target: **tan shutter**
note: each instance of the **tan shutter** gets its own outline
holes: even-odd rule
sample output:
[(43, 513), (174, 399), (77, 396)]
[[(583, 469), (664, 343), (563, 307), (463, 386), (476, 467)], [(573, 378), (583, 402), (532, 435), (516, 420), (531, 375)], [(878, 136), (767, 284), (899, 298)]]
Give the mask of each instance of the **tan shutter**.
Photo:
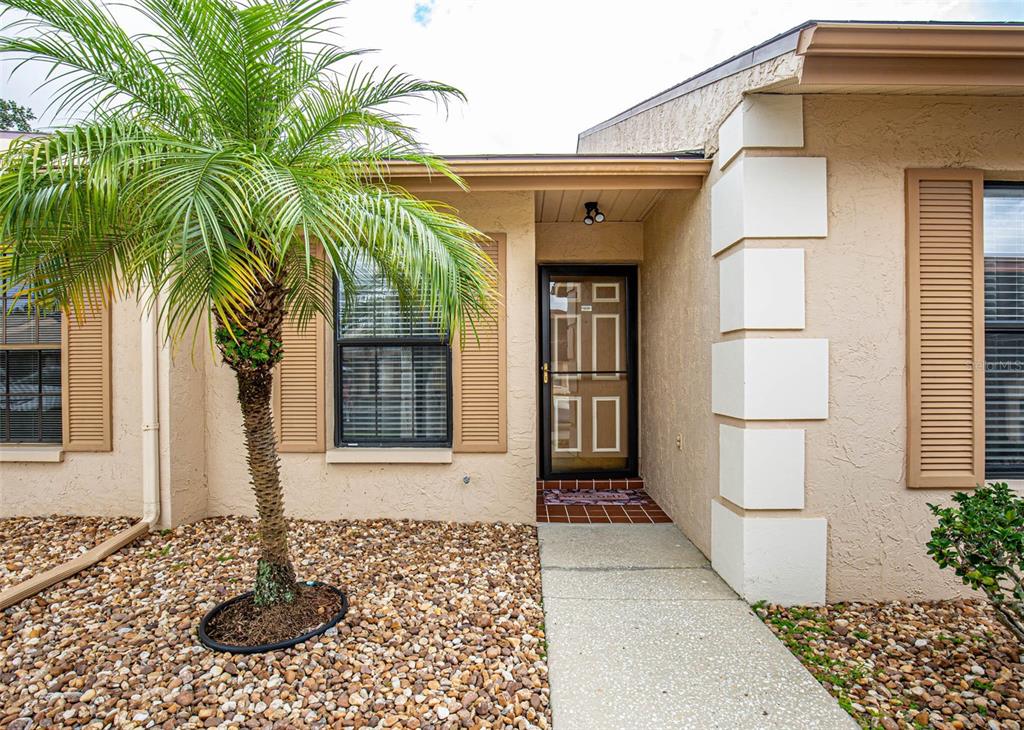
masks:
[(301, 330), (294, 320), (285, 319), (282, 335), (284, 357), (278, 369), (274, 402), (279, 452), (321, 452), (325, 450), (325, 403), (324, 380), (325, 375), (324, 324), (322, 317), (316, 316)]
[(471, 329), (467, 331), (464, 341), (453, 345), (453, 402), (454, 450), (458, 452), (507, 452), (506, 317), (505, 304), (506, 238), (504, 234), (490, 233), (490, 240), (480, 244), (497, 267), (498, 308), (493, 320), (487, 319), (475, 323), (476, 335)]
[(908, 487), (969, 488), (984, 482), (984, 292), (982, 228), (983, 175), (977, 170), (945, 169), (937, 170), (907, 170), (908, 383)]
[(73, 314), (62, 317), (62, 421), (64, 449), (68, 451), (110, 451), (112, 447), (110, 354), (111, 342), (109, 306), (103, 305), (88, 309), (77, 317)]

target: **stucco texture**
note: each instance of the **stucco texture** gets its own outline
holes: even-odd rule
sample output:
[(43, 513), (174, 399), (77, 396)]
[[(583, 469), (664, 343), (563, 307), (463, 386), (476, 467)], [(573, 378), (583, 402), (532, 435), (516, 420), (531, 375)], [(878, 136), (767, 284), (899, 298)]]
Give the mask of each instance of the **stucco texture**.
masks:
[(135, 301), (120, 301), (111, 307), (112, 452), (67, 452), (60, 463), (0, 463), (0, 517), (54, 514), (113, 516), (135, 516), (141, 512), (141, 389), (139, 385), (140, 357), (138, 342), (140, 310)]
[[(829, 521), (827, 599), (831, 601), (942, 598), (965, 592), (952, 575), (937, 569), (923, 548), (933, 523), (926, 503), (948, 500), (951, 491), (906, 488), (905, 267), (904, 174), (908, 167), (976, 167), (993, 179), (1024, 179), (1024, 100), (1011, 98), (839, 95), (806, 95), (804, 104), (805, 148), (797, 150), (756, 150), (747, 155), (826, 156), (828, 171), (829, 236), (819, 239), (747, 240), (740, 247), (798, 247), (806, 249), (806, 329), (795, 331), (718, 334), (718, 263), (708, 254), (708, 190), (720, 174), (716, 166), (697, 199), (690, 206), (679, 196), (668, 196), (645, 223), (642, 311), (642, 469), (649, 489), (694, 543), (707, 554), (710, 543), (710, 502), (718, 491), (717, 434), (719, 422), (754, 428), (797, 427), (806, 429), (806, 505), (803, 511), (751, 513), (755, 516), (824, 516)], [(743, 422), (710, 415), (710, 343), (745, 336), (826, 338), (830, 341), (829, 419), (820, 421)], [(686, 146), (705, 133), (675, 101), (619, 126), (630, 129), (580, 141), (585, 151), (655, 151)], [(675, 434), (682, 433), (683, 450), (675, 449)]]
[(799, 67), (799, 57), (790, 52), (764, 62), (654, 107), (606, 128), (590, 133), (580, 134), (576, 151), (583, 153), (617, 152), (622, 153), (655, 153), (697, 149), (704, 149), (709, 155), (717, 149), (717, 129), (742, 99), (745, 93), (795, 78)]
[[(647, 489), (701, 551), (710, 555), (711, 499), (718, 494), (718, 431), (711, 410), (711, 343), (717, 337), (718, 311), (717, 263), (710, 257), (708, 243), (710, 222), (709, 183), (699, 191), (676, 191), (665, 196), (644, 223), (644, 262), (641, 267), (640, 304), (641, 332), (640, 359), (640, 403), (641, 470)], [(681, 448), (677, 447), (676, 437), (681, 435)]]
[(536, 223), (536, 256), (538, 264), (553, 263), (578, 263), (583, 264), (606, 263), (637, 263), (643, 260), (644, 242), (643, 224), (639, 222), (605, 222), (588, 226), (578, 222)]
[(970, 167), (983, 169), (990, 178), (1020, 177), (1024, 171), (1024, 100), (1008, 98), (805, 96), (805, 154), (828, 157), (829, 237), (794, 243), (806, 247), (807, 328), (800, 336), (830, 338), (830, 418), (824, 422), (807, 422), (806, 514), (829, 517), (828, 600), (923, 598), (945, 597), (960, 590), (950, 574), (939, 571), (925, 553), (924, 545), (933, 522), (925, 503), (947, 500), (949, 493), (939, 490), (913, 490), (906, 488), (905, 269), (904, 173), (908, 167)]
[[(324, 454), (282, 453), (281, 464), (288, 515), (317, 519), (402, 518), (437, 520), (531, 522), (535, 520), (536, 438), (536, 291), (534, 205), (532, 192), (461, 194), (446, 197), (462, 217), (482, 231), (507, 234), (507, 254), (508, 452), (499, 454), (454, 454), (452, 464), (326, 464)], [(230, 370), (207, 360), (207, 472), (209, 488), (207, 510), (209, 515), (254, 514), (254, 502), (248, 482), (235, 385)], [(332, 443), (333, 417), (327, 412), (328, 440)], [(327, 367), (327, 393), (331, 393), (332, 367)]]

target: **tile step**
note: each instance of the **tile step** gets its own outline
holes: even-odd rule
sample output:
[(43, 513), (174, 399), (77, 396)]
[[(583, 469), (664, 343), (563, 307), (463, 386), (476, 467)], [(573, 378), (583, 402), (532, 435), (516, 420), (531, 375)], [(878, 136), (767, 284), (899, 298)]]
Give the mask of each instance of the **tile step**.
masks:
[(565, 479), (553, 480), (537, 480), (536, 485), (538, 491), (545, 489), (584, 490), (612, 490), (631, 489), (644, 490), (644, 482), (642, 478), (630, 478), (628, 479), (587, 479), (569, 480)]

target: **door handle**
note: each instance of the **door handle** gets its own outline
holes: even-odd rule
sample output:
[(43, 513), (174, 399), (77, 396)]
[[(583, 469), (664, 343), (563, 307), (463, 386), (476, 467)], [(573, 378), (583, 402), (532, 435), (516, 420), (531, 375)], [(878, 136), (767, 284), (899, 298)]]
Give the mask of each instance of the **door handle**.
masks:
[(549, 382), (549, 365), (546, 361), (542, 366), (543, 379), (543, 383), (546, 384)]

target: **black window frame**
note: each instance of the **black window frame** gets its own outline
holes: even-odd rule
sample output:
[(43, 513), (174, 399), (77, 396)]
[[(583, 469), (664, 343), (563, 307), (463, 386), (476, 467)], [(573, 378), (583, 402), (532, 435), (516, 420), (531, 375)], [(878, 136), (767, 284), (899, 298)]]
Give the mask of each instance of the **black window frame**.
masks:
[[(64, 436), (63, 412), (64, 408), (63, 350), (64, 346), (62, 315), (57, 318), (58, 334), (56, 341), (40, 341), (42, 311), (36, 310), (32, 312), (35, 342), (7, 342), (8, 311), (17, 300), (0, 282), (0, 355), (4, 360), (0, 382), (0, 402), (6, 407), (0, 408), (0, 445), (14, 446), (19, 445), (34, 445), (59, 446), (63, 444)], [(33, 438), (12, 438), (10, 401), (19, 398), (34, 398), (38, 401), (37, 421)], [(28, 352), (35, 355), (36, 391), (15, 393), (11, 389), (11, 354)], [(44, 399), (55, 399), (58, 404), (58, 428), (51, 438), (46, 438), (44, 431)], [(55, 391), (47, 391), (44, 376), (44, 355), (55, 356), (60, 368), (59, 380)]]
[[(991, 321), (984, 315), (983, 320), (985, 347), (985, 369), (986, 382), (985, 399), (986, 411), (985, 478), (1019, 479), (1024, 477), (1024, 450), (1021, 454), (1020, 462), (1015, 465), (989, 465), (987, 449), (989, 431), (987, 424), (989, 410), (988, 403), (987, 376), (991, 369), (988, 357), (988, 337), (990, 332), (1002, 334), (1016, 335), (1024, 337), (1024, 317), (1020, 320), (999, 320)], [(1024, 190), (1024, 181), (993, 181), (985, 180), (983, 186), (984, 190), (1012, 188)], [(984, 251), (985, 243), (983, 229), (982, 238), (982, 251), (983, 265), (985, 256)]]
[[(390, 336), (342, 337), (337, 327), (341, 304), (339, 296), (339, 280), (335, 276), (333, 284), (333, 317), (332, 321), (334, 360), (334, 443), (336, 448), (453, 448), (453, 399), (452, 350), (449, 336), (445, 333), (434, 336)], [(379, 439), (347, 441), (344, 436), (344, 411), (342, 373), (342, 357), (344, 348), (430, 347), (435, 348), (444, 346), (445, 380), (445, 438), (440, 440), (421, 438)]]

